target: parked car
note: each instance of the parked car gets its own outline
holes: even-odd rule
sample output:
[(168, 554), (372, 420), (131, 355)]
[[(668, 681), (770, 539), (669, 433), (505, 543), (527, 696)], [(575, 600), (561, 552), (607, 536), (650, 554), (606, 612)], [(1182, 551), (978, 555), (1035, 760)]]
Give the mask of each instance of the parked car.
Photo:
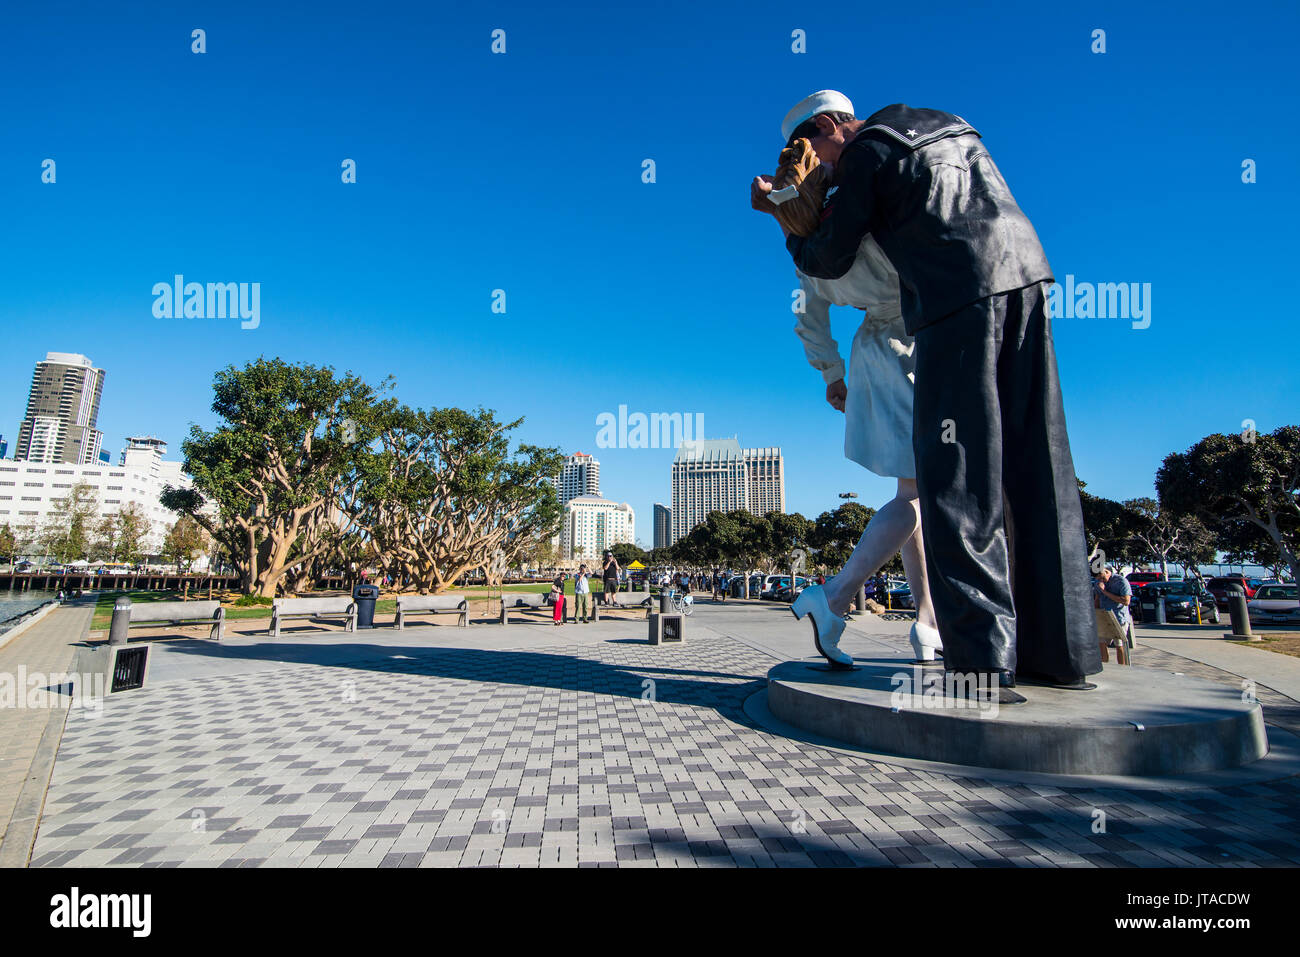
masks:
[(914, 609), (915, 605), (913, 597), (908, 583), (905, 582), (899, 586), (889, 589), (890, 601), (888, 606), (892, 609)]
[(1214, 594), (1218, 607), (1226, 609), (1228, 605), (1228, 590), (1234, 586), (1244, 592), (1248, 601), (1254, 597), (1255, 591), (1244, 576), (1238, 575), (1230, 576), (1216, 576), (1206, 580), (1206, 587)]
[[(759, 597), (765, 600), (777, 600), (792, 601), (794, 597), (788, 596), (790, 581), (790, 576), (768, 576), (771, 580)], [(809, 580), (802, 576), (796, 576), (796, 594), (808, 584)], [(788, 593), (786, 598), (779, 597), (782, 592)]]
[(1192, 623), (1197, 622), (1197, 604), (1200, 605), (1200, 622), (1220, 623), (1220, 615), (1215, 596), (1206, 588), (1200, 587), (1193, 581), (1177, 580), (1147, 582), (1140, 590), (1140, 596), (1136, 590), (1130, 605), (1135, 621), (1154, 620), (1155, 601), (1162, 595), (1165, 599), (1166, 622), (1185, 621)]
[(1165, 575), (1161, 572), (1131, 572), (1126, 577), (1132, 588), (1136, 590), (1139, 587), (1151, 582), (1165, 580)]
[(1261, 584), (1254, 597), (1246, 603), (1251, 623), (1293, 622), (1300, 621), (1300, 590), (1296, 585), (1272, 584)]

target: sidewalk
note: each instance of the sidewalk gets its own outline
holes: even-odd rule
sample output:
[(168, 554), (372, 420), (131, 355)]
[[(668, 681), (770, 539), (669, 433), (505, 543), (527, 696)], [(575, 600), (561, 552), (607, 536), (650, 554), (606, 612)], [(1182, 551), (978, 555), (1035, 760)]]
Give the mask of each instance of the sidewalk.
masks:
[(83, 640), (92, 618), (93, 603), (83, 605), (59, 607), (0, 649), (0, 680), (12, 683), (13, 702), (0, 704), (0, 866), (26, 866), (46, 790), (71, 697), (43, 692), (47, 677), (71, 672), (76, 658), (76, 643)]
[(1300, 658), (1270, 651), (1261, 645), (1238, 644), (1223, 639), (1223, 634), (1231, 630), (1226, 620), (1218, 625), (1155, 626), (1138, 625), (1134, 634), (1137, 644), (1184, 657), (1250, 680), (1300, 702)]

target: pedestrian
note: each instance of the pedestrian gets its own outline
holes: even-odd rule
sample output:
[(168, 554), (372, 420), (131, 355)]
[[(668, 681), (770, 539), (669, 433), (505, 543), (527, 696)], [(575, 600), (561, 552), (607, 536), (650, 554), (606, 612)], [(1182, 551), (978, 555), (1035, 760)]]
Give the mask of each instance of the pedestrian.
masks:
[(620, 571), (619, 563), (608, 548), (603, 554), (603, 570), (604, 600), (607, 605), (612, 605), (614, 601), (613, 595), (618, 591)]
[(1118, 621), (1130, 647), (1133, 643), (1132, 621), (1129, 612), (1131, 602), (1132, 590), (1131, 584), (1122, 576), (1115, 573), (1113, 566), (1107, 565), (1101, 569), (1094, 583), (1094, 587), (1098, 593), (1102, 608), (1113, 613)]
[(574, 614), (575, 622), (579, 620), (587, 624), (591, 611), (591, 601), (588, 569), (586, 565), (581, 564), (575, 580), (575, 603)]
[(565, 599), (564, 590), (565, 576), (561, 574), (556, 576), (551, 587), (551, 596), (554, 603), (554, 625), (559, 626), (564, 620), (564, 611)]

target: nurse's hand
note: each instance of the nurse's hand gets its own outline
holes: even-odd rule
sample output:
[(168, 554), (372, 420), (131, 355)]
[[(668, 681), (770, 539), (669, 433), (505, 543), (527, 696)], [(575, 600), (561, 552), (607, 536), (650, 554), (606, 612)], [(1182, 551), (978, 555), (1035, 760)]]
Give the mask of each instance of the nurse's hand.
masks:
[(826, 398), (829, 404), (838, 411), (844, 412), (847, 390), (843, 379), (839, 379), (834, 382), (827, 385), (826, 390)]

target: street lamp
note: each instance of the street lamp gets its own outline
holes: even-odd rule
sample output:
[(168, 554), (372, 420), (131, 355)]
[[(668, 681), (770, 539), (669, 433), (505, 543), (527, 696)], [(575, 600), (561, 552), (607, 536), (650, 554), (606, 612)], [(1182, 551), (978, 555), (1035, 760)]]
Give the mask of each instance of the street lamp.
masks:
[(858, 494), (855, 492), (844, 492), (839, 494), (839, 498), (845, 500), (858, 498)]

